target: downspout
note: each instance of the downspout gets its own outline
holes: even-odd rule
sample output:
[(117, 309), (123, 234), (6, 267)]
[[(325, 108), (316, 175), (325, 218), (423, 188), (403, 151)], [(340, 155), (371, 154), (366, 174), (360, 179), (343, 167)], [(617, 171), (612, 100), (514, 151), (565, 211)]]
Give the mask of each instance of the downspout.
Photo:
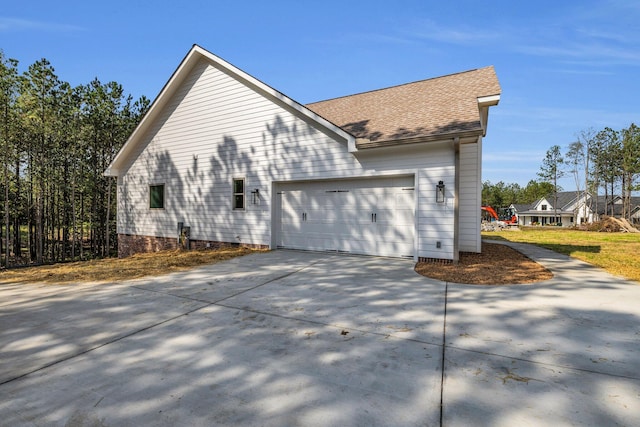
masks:
[(454, 201), (454, 224), (453, 261), (456, 265), (459, 261), (459, 209), (460, 175), (460, 138), (457, 136), (454, 140), (454, 149), (455, 155), (454, 166), (455, 170)]

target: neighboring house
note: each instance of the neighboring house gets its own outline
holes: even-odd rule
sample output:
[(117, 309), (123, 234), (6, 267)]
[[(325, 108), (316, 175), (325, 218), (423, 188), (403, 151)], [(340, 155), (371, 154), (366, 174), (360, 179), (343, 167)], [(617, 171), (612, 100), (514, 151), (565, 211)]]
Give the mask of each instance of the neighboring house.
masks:
[[(624, 210), (624, 202), (622, 196), (615, 196), (607, 198), (603, 196), (598, 196), (598, 214), (601, 216), (613, 216), (619, 218), (623, 216)], [(630, 217), (632, 222), (636, 222), (640, 221), (640, 197), (631, 196), (629, 201), (631, 214)]]
[(291, 248), (425, 259), (457, 260), (460, 251), (480, 252), (481, 155), (483, 137), (486, 133), (489, 107), (499, 103), (501, 90), (493, 66), (326, 101), (304, 106), (202, 48), (194, 45), (157, 97), (152, 106), (104, 174), (117, 177), (119, 255), (177, 247), (179, 226), (189, 227), (191, 247), (207, 247), (227, 243), (266, 248)]
[[(528, 226), (533, 225), (548, 225), (561, 223), (562, 226), (573, 226), (597, 221), (604, 216), (622, 217), (623, 209), (622, 197), (618, 196), (607, 199), (603, 196), (597, 196), (597, 199), (589, 194), (582, 194), (577, 197), (575, 191), (558, 192), (558, 206), (557, 213), (553, 206), (554, 196), (550, 195), (537, 201), (530, 205), (522, 204), (513, 204), (509, 207), (513, 209), (518, 219), (518, 225)], [(640, 197), (630, 197), (631, 213), (630, 217), (632, 223), (640, 223)]]
[(632, 208), (630, 217), (631, 221), (632, 224), (636, 225), (640, 224), (640, 197), (638, 197), (636, 202), (634, 203)]
[(518, 225), (526, 226), (537, 225), (552, 225), (573, 226), (585, 223), (590, 223), (598, 218), (591, 203), (591, 195), (582, 193), (578, 196), (575, 191), (557, 193), (557, 207), (554, 207), (555, 196), (552, 195), (542, 198), (530, 205), (510, 205), (515, 211), (518, 221)]
[(518, 224), (521, 225), (520, 222), (521, 214), (531, 209), (531, 205), (527, 204), (511, 204), (508, 208), (512, 209), (513, 213), (518, 219)]

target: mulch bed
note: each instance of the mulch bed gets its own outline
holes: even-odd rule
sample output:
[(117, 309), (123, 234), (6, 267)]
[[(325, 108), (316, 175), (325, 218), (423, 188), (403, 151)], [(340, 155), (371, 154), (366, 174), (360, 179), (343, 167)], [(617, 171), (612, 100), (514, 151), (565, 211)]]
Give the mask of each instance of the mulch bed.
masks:
[(482, 243), (482, 253), (462, 253), (458, 264), (445, 264), (422, 262), (416, 264), (415, 271), (421, 275), (443, 281), (457, 283), (487, 285), (500, 285), (533, 283), (550, 279), (554, 277), (552, 273), (541, 265), (535, 262), (509, 246), (500, 244)]

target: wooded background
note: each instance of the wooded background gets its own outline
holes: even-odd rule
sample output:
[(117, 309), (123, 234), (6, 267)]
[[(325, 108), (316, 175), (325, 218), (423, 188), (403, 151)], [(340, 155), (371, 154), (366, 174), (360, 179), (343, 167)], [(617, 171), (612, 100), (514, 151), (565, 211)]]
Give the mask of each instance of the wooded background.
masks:
[(640, 190), (640, 128), (632, 122), (628, 128), (617, 130), (607, 127), (599, 131), (592, 129), (583, 130), (576, 134), (576, 140), (568, 144), (564, 149), (558, 145), (551, 146), (542, 160), (537, 180), (531, 180), (524, 188), (516, 183), (499, 182), (494, 184), (488, 181), (483, 182), (482, 193), (482, 204), (496, 208), (507, 207), (511, 204), (530, 204), (544, 197), (552, 196), (563, 190), (558, 183), (559, 179), (566, 176), (572, 179), (577, 198), (586, 193), (593, 196), (600, 195), (604, 196), (604, 205), (599, 210), (597, 197), (591, 198), (593, 210), (602, 211), (606, 215), (614, 215), (614, 197), (622, 197), (622, 217), (629, 220), (634, 207), (631, 202), (634, 194)]
[(115, 178), (102, 176), (105, 170), (149, 107), (150, 101), (144, 96), (134, 101), (117, 82), (102, 83), (97, 78), (87, 84), (74, 87), (58, 78), (52, 65), (46, 59), (38, 60), (20, 74), (17, 60), (8, 58), (0, 50), (0, 213), (0, 265), (12, 266), (87, 259), (112, 255), (117, 252)]

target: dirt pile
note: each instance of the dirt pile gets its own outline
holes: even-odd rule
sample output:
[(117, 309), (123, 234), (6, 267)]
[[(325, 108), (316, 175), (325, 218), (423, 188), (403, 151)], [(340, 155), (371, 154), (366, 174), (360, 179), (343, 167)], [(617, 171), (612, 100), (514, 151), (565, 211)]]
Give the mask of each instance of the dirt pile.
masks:
[(640, 233), (640, 231), (632, 225), (624, 218), (621, 219), (612, 217), (603, 217), (603, 219), (588, 225), (586, 228), (587, 231), (608, 232), (621, 232)]

